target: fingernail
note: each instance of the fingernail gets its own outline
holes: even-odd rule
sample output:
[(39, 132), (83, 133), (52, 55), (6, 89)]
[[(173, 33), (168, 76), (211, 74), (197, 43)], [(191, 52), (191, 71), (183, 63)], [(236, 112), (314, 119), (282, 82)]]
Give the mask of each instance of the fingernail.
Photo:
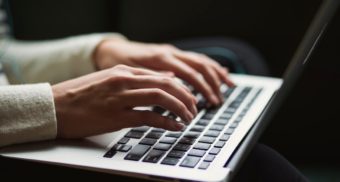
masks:
[(213, 104), (217, 105), (218, 103), (219, 105), (219, 101), (218, 98), (214, 95), (212, 95), (211, 98), (213, 102)]
[(195, 106), (193, 105), (190, 110), (191, 110), (192, 115), (195, 116), (196, 116), (196, 113)]
[(233, 88), (236, 87), (236, 84), (232, 82), (231, 81), (231, 86), (229, 87)]
[(198, 103), (198, 99), (194, 96), (193, 95), (193, 99), (196, 105)]
[(189, 123), (192, 119), (193, 121), (194, 116), (189, 112), (187, 114), (187, 120)]
[(219, 96), (221, 104), (222, 103), (224, 102), (224, 98), (222, 94), (220, 92)]
[(194, 106), (195, 116), (199, 113), (198, 112), (197, 107), (194, 105), (193, 108)]
[(175, 130), (181, 130), (186, 126), (184, 124), (177, 122), (175, 122)]

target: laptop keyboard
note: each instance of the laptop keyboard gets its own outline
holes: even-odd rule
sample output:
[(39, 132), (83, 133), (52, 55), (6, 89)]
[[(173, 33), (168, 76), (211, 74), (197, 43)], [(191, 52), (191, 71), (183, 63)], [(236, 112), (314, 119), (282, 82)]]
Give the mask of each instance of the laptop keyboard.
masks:
[[(225, 108), (219, 107), (209, 108), (205, 108), (207, 102), (201, 96), (197, 105), (199, 113), (204, 108), (205, 110), (204, 114), (192, 125), (183, 129), (182, 131), (175, 132), (162, 129), (145, 126), (133, 128), (128, 132), (109, 150), (103, 156), (110, 159), (118, 152), (126, 153), (124, 160), (145, 162), (150, 163), (159, 163), (163, 165), (179, 166), (193, 168), (198, 166), (198, 169), (207, 169), (214, 160), (231, 136), (261, 91), (259, 88), (253, 96), (232, 121), (231, 119), (238, 110), (241, 105), (252, 89), (251, 87), (243, 87), (233, 101)], [(153, 111), (173, 118), (179, 120), (177, 116), (159, 107), (154, 107)], [(235, 88), (228, 88), (223, 94), (225, 101), (234, 92)], [(138, 144), (133, 146), (129, 144), (129, 140), (138, 140)], [(229, 124), (230, 120), (233, 122)]]

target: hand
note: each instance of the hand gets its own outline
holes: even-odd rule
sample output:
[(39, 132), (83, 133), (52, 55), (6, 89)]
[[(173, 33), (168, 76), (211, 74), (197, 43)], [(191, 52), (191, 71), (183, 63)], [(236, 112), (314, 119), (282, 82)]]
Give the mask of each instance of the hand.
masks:
[(220, 84), (223, 82), (232, 87), (235, 86), (232, 81), (228, 77), (228, 70), (222, 67), (217, 63), (205, 55), (186, 51), (182, 51), (170, 45), (147, 44), (128, 41), (120, 41), (106, 40), (99, 44), (94, 54), (94, 59), (95, 63), (99, 69), (106, 69), (118, 64), (122, 64), (137, 67), (141, 67), (161, 71), (172, 71), (177, 76), (191, 84), (197, 90), (202, 93), (206, 99), (216, 106), (222, 102), (223, 98), (220, 92)]
[(169, 130), (181, 130), (184, 125), (151, 111), (144, 111), (133, 109), (139, 106), (149, 106), (158, 105), (174, 113), (187, 122), (191, 121), (197, 113), (196, 106), (196, 99), (185, 86), (177, 82), (171, 74), (165, 73), (164, 74), (140, 68), (134, 68), (123, 65), (119, 65), (112, 68), (97, 72), (52, 86), (54, 96), (58, 126), (58, 132), (57, 136), (61, 138), (78, 138), (119, 130), (123, 128), (140, 126), (145, 125), (162, 128)]

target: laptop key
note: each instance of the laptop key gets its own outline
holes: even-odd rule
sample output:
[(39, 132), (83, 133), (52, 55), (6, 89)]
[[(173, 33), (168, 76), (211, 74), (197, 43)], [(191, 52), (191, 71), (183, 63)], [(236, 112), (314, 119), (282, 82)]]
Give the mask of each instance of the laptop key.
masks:
[(159, 139), (163, 134), (164, 133), (158, 132), (149, 132), (146, 136), (146, 138), (150, 138)]
[(171, 150), (168, 154), (167, 156), (169, 157), (180, 158), (184, 156), (185, 154), (185, 152), (183, 151), (175, 150)]
[(200, 157), (190, 156), (186, 156), (180, 165), (181, 167), (185, 167), (194, 168), (196, 166), (200, 159)]
[(212, 162), (215, 158), (215, 155), (212, 155), (208, 154), (204, 159), (204, 161), (208, 162)]
[(123, 145), (121, 147), (116, 150), (118, 151), (123, 152), (127, 152), (133, 147), (130, 145), (121, 144)]
[(178, 160), (180, 159), (171, 157), (167, 157), (165, 158), (164, 158), (162, 162), (161, 163), (161, 164), (170, 165), (175, 165), (180, 161)]
[(170, 137), (179, 138), (182, 134), (182, 132), (170, 132), (168, 133), (164, 136)]
[(131, 139), (130, 138), (125, 137), (121, 138), (118, 142), (118, 144), (124, 144), (129, 143), (127, 142)]
[(176, 120), (178, 116), (175, 114), (171, 112), (166, 116), (170, 119), (175, 120)]
[(124, 159), (128, 160), (132, 160), (136, 161), (140, 160), (143, 156), (150, 148), (150, 146), (146, 145), (139, 144), (134, 147), (133, 148), (125, 157)]
[(135, 131), (129, 131), (125, 136), (125, 137), (130, 138), (134, 138), (139, 139), (143, 137), (144, 133), (143, 132)]
[(234, 122), (228, 127), (232, 128), (236, 128), (238, 125), (238, 123)]
[(236, 112), (236, 110), (237, 109), (233, 108), (228, 107), (224, 112), (224, 113), (228, 113), (232, 114)]
[(191, 138), (198, 138), (200, 134), (200, 132), (196, 132), (190, 131), (186, 133), (185, 133), (184, 137)]
[(198, 169), (207, 169), (209, 167), (210, 163), (211, 162), (203, 162), (199, 165)]
[(162, 143), (173, 144), (177, 141), (177, 138), (169, 137), (164, 137), (158, 142)]
[(224, 125), (215, 124), (213, 125), (208, 129), (211, 130), (222, 131), (224, 129)]
[(200, 138), (199, 141), (199, 142), (204, 143), (212, 144), (215, 140), (215, 138), (214, 137), (210, 137), (204, 136)]
[(210, 113), (206, 113), (202, 116), (202, 120), (203, 119), (211, 120), (215, 115), (216, 114)]
[(206, 108), (207, 105), (207, 101), (203, 98), (201, 98), (198, 102), (196, 106), (198, 111), (198, 112), (205, 108)]
[(232, 93), (234, 90), (234, 88), (227, 88), (229, 89), (225, 92), (223, 94), (224, 99), (230, 98), (229, 97)]
[(154, 149), (150, 151), (143, 160), (143, 162), (157, 163), (163, 156), (166, 152), (161, 150), (156, 150)]
[(188, 144), (192, 145), (195, 141), (195, 139), (193, 138), (182, 137), (179, 142), (180, 143), (184, 144)]
[(209, 130), (205, 132), (204, 136), (216, 137), (221, 133), (219, 131)]
[(154, 106), (156, 107), (153, 107), (152, 111), (153, 111), (161, 115), (166, 111), (164, 108), (158, 106)]
[(222, 141), (227, 141), (230, 137), (230, 135), (226, 134), (224, 134), (218, 139)]
[(215, 143), (217, 144), (214, 145), (214, 147), (221, 148), (225, 145), (225, 142), (223, 141), (219, 141)]
[(139, 144), (150, 145), (150, 146), (154, 145), (157, 141), (157, 139), (149, 138), (143, 138), (139, 143)]
[(190, 130), (190, 131), (201, 132), (205, 129), (205, 127), (198, 125), (194, 125)]
[(119, 151), (122, 147), (123, 149), (124, 144), (116, 144), (112, 146), (111, 149), (112, 150)]
[(234, 128), (228, 128), (225, 132), (225, 134), (231, 135), (234, 131)]
[(149, 126), (140, 126), (142, 127), (138, 127), (131, 129), (131, 131), (144, 132), (148, 131), (150, 128)]
[(190, 149), (191, 145), (185, 144), (176, 144), (173, 149), (182, 151), (186, 151)]
[(210, 120), (202, 119), (201, 119), (197, 121), (196, 125), (207, 126), (209, 124)]
[(243, 117), (242, 116), (238, 116), (234, 121), (236, 123), (238, 123), (242, 121)]
[(203, 157), (205, 155), (206, 151), (205, 150), (191, 149), (188, 154), (188, 155), (192, 156)]
[(202, 143), (199, 143), (195, 144), (193, 148), (195, 149), (204, 150), (208, 150), (209, 149), (211, 145), (210, 144)]
[(228, 124), (229, 120), (225, 119), (223, 119), (219, 118), (218, 120), (217, 118), (217, 122), (216, 120), (214, 124), (223, 125), (223, 126), (227, 124)]
[(213, 147), (209, 152), (209, 154), (216, 155), (220, 152), (221, 149), (219, 148)]
[(229, 120), (232, 116), (232, 114), (228, 113), (224, 113), (220, 115), (220, 116), (221, 119), (225, 119)]
[(103, 157), (108, 158), (112, 158), (117, 152), (114, 150), (110, 150), (106, 152)]
[(215, 114), (219, 111), (220, 107), (215, 106), (217, 107), (212, 107), (208, 108), (206, 113), (209, 114)]
[(157, 143), (154, 147), (154, 149), (163, 150), (165, 151), (170, 149), (172, 145), (171, 144)]

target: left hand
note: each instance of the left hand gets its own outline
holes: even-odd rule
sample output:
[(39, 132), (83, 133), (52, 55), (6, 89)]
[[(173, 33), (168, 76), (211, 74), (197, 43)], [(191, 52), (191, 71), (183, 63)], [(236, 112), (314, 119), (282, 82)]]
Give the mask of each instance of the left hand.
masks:
[(165, 44), (151, 44), (141, 43), (123, 40), (122, 41), (106, 40), (99, 44), (94, 54), (94, 61), (98, 69), (104, 69), (112, 67), (119, 64), (122, 64), (135, 67), (142, 67), (159, 71), (170, 71), (180, 78), (186, 81), (190, 84), (206, 98), (212, 104), (217, 105), (222, 102), (223, 98), (220, 92), (220, 87), (222, 83), (224, 83), (232, 87), (236, 85), (228, 78), (228, 69), (222, 67), (213, 60), (205, 55), (193, 52), (183, 51), (171, 45)]

